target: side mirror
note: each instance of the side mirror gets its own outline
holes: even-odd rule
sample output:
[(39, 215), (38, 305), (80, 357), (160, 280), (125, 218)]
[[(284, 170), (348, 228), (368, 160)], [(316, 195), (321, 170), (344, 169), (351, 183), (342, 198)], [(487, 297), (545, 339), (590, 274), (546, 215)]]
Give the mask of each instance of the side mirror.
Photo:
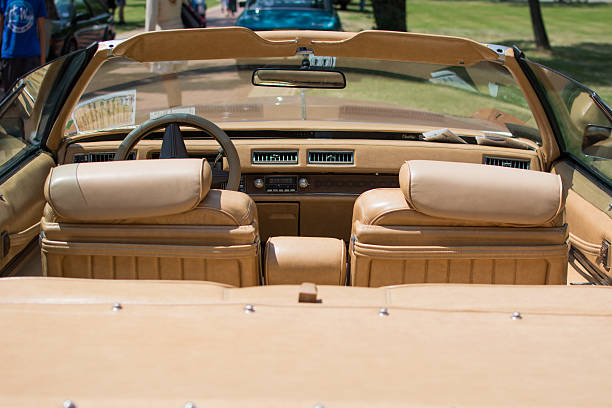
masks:
[(582, 144), (582, 152), (587, 155), (608, 158), (612, 158), (612, 141), (611, 137), (612, 133), (612, 127), (601, 126), (589, 124), (584, 129)]

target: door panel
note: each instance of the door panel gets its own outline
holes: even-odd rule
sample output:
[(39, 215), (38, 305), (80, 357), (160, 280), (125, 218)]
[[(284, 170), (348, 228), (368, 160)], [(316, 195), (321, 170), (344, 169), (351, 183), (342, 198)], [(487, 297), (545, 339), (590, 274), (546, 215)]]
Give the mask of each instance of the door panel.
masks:
[(18, 254), (37, 247), (29, 244), (36, 241), (45, 201), (43, 192), (45, 180), (50, 170), (55, 164), (52, 154), (44, 151), (47, 135), (53, 125), (55, 118), (72, 87), (75, 77), (89, 60), (91, 53), (83, 51), (69, 56), (62, 57), (32, 72), (21, 78), (0, 105), (0, 276), (11, 272), (17, 262), (12, 262)]
[(568, 224), (571, 248), (570, 262), (581, 275), (587, 274), (586, 280), (598, 284), (612, 284), (612, 276), (610, 272), (611, 252), (605, 256), (601, 256), (602, 243), (612, 243), (612, 209), (610, 205), (612, 201), (612, 194), (606, 188), (595, 180), (585, 175), (586, 171), (580, 169), (569, 160), (563, 160), (554, 165), (553, 172), (560, 175), (563, 181), (564, 193), (566, 200), (566, 220)]
[(5, 267), (7, 263), (23, 250), (34, 239), (38, 236), (40, 220), (45, 202), (43, 191), (44, 183), (50, 170), (55, 164), (51, 156), (46, 153), (40, 153), (21, 168), (6, 181), (0, 185), (0, 193), (2, 197), (0, 201), (0, 224), (3, 232), (8, 233), (10, 250), (0, 260), (0, 269)]

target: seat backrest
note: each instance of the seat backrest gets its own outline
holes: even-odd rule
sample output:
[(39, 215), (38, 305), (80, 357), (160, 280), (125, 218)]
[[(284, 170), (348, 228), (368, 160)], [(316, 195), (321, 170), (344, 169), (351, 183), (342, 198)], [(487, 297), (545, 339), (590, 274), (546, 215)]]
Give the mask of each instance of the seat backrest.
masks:
[(259, 241), (256, 206), (250, 197), (244, 193), (220, 190), (210, 190), (211, 170), (205, 159), (168, 159), (69, 164), (52, 169), (45, 186), (47, 202), (42, 222), (43, 238), (42, 242), (43, 268), (48, 276), (92, 277), (143, 279), (183, 279), (208, 280), (240, 286), (250, 286), (259, 284)]
[(558, 176), (547, 173), (476, 164), (417, 160), (406, 162), (400, 170), (400, 189), (379, 189), (366, 192), (356, 200), (353, 217), (351, 253), (352, 261), (351, 275), (353, 284), (361, 286), (379, 286), (401, 283), (447, 282), (482, 283), (565, 283), (567, 263), (567, 230), (564, 220), (561, 180)]

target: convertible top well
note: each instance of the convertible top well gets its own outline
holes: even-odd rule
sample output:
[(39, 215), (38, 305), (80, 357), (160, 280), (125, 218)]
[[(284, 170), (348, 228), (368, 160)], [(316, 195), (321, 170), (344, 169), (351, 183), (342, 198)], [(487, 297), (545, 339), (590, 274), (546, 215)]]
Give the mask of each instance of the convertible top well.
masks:
[(317, 407), (371, 407), (530, 406), (545, 407), (608, 406), (609, 353), (600, 347), (612, 340), (610, 288), (550, 286), (412, 285), (376, 289), (318, 286), (318, 303), (298, 303), (300, 286), (271, 286), (235, 289), (216, 284), (169, 281), (153, 282), (22, 278), (3, 281), (0, 287), (0, 320), (2, 324), (3, 380), (0, 384), (0, 405), (60, 406), (67, 399), (79, 407), (127, 406), (138, 407), (182, 407), (189, 401), (197, 407)]

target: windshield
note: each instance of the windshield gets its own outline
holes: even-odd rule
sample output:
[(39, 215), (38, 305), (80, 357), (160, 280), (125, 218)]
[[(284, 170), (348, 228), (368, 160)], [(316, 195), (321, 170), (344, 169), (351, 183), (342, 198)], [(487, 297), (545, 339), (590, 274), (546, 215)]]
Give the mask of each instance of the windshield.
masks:
[[(259, 129), (273, 127), (270, 123), (292, 121), (301, 128), (335, 129), (359, 130), (365, 128), (386, 131), (423, 131), (449, 127), (463, 135), (482, 135), (482, 131), (509, 135), (514, 132), (530, 133), (532, 138), (539, 138), (534, 119), (522, 94), (510, 73), (502, 66), (493, 62), (481, 62), (469, 67), (347, 58), (317, 57), (311, 56), (279, 58), (141, 63), (123, 58), (116, 58), (106, 61), (93, 78), (74, 111), (66, 131), (68, 135), (122, 127), (130, 128), (147, 120), (171, 112), (191, 113), (208, 119), (227, 129), (238, 127), (245, 128), (247, 121), (256, 124)], [(346, 78), (346, 87), (342, 89), (308, 89), (254, 86), (251, 81), (256, 68), (299, 68), (306, 64), (341, 71)]]

